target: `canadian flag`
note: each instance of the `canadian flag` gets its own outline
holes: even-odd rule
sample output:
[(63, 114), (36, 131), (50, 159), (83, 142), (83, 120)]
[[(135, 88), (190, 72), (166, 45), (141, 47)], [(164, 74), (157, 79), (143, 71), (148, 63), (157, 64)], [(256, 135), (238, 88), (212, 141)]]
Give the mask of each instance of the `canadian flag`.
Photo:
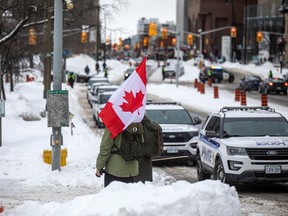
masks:
[(146, 104), (146, 86), (147, 82), (146, 73), (146, 55), (142, 61), (132, 74), (126, 80), (111, 96), (109, 100), (101, 111), (99, 115), (103, 122), (106, 127), (108, 128), (112, 135), (111, 137), (114, 138), (115, 137), (129, 126), (133, 122), (141, 122), (144, 116)]

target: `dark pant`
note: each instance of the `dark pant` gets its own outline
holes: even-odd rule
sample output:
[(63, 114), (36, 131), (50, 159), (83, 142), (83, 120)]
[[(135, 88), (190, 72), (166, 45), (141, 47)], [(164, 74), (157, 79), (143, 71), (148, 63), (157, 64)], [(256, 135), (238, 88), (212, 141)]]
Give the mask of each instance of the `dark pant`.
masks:
[(119, 177), (112, 175), (108, 173), (105, 173), (104, 180), (104, 187), (108, 186), (112, 181), (119, 181), (125, 183), (132, 183), (134, 182), (133, 177)]
[(138, 182), (140, 181), (144, 183), (146, 182), (144, 181), (148, 181), (152, 182), (153, 178), (152, 166), (152, 162), (151, 157), (149, 157), (143, 156), (139, 161), (139, 175), (134, 177), (134, 182)]

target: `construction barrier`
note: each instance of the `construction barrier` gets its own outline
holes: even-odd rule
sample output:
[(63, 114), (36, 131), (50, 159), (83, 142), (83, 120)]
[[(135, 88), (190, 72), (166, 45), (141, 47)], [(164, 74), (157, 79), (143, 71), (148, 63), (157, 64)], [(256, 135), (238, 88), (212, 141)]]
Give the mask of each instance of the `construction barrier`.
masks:
[(200, 92), (202, 84), (201, 82), (198, 82), (197, 87), (197, 91)]
[(201, 94), (205, 94), (205, 84), (203, 83), (201, 83), (201, 87), (200, 92)]
[(195, 78), (194, 83), (194, 88), (198, 88), (198, 80), (199, 79)]
[(261, 97), (261, 106), (268, 106), (268, 101), (267, 94), (262, 94)]
[(246, 96), (246, 92), (245, 91), (241, 91), (241, 98), (240, 103), (242, 106), (246, 106), (247, 105)]
[(212, 78), (210, 78), (212, 77), (208, 78), (208, 86), (211, 87), (212, 87)]
[(219, 90), (218, 86), (214, 86), (214, 98), (219, 98)]
[(235, 101), (240, 101), (241, 91), (239, 88), (236, 88), (235, 91)]

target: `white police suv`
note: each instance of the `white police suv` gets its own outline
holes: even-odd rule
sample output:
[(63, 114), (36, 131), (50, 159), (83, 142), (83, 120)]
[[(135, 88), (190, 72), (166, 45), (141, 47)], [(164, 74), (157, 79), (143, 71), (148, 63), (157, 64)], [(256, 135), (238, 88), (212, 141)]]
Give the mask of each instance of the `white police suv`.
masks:
[(210, 114), (200, 130), (199, 134), (199, 138), (197, 146), (197, 170), (198, 180), (210, 179), (212, 175), (214, 180), (220, 180), (225, 183), (236, 184), (248, 182), (288, 182), (288, 122), (282, 115), (271, 108), (267, 107), (223, 107), (219, 112)]
[(188, 111), (184, 107), (179, 104), (175, 102), (147, 102), (146, 106), (146, 110), (148, 118), (160, 124), (163, 133), (163, 137), (164, 143), (163, 150), (160, 156), (154, 157), (152, 159), (153, 161), (166, 160), (178, 160), (190, 162), (195, 161), (196, 157), (196, 147), (198, 139), (199, 128), (195, 126), (201, 123), (200, 118), (196, 116), (192, 118)]

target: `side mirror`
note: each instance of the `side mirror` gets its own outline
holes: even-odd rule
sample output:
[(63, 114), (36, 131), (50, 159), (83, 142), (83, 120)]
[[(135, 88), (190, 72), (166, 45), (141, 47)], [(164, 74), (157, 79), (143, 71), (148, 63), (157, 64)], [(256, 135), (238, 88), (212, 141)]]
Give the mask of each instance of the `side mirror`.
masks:
[(206, 131), (205, 135), (208, 137), (216, 137), (216, 135), (215, 131)]
[(92, 99), (93, 104), (94, 103), (98, 103), (98, 100), (94, 99)]
[(201, 122), (201, 119), (197, 116), (193, 118), (195, 126), (196, 125), (201, 124), (202, 120)]

